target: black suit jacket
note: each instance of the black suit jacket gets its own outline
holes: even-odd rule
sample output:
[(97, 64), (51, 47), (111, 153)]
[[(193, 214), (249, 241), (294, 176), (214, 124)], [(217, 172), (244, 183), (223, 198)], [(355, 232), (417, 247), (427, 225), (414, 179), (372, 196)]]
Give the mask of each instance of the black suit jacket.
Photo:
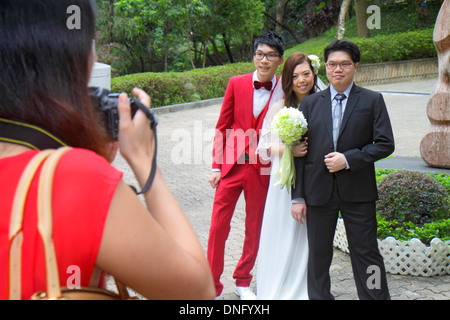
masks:
[(381, 94), (370, 90), (359, 87), (354, 84), (349, 95), (340, 130), (336, 151), (344, 154), (350, 167), (333, 174), (328, 171), (324, 162), (324, 156), (333, 151), (331, 97), (330, 88), (304, 98), (300, 107), (308, 123), (308, 154), (303, 158), (295, 158), (296, 172), (296, 183), (292, 190), (292, 198), (305, 198), (307, 205), (324, 206), (329, 200), (332, 194), (333, 184), (333, 175), (336, 175), (339, 193), (343, 200), (354, 202), (366, 202), (378, 200), (377, 187), (375, 177), (374, 162), (390, 155), (394, 150), (394, 140), (390, 121), (384, 100)]

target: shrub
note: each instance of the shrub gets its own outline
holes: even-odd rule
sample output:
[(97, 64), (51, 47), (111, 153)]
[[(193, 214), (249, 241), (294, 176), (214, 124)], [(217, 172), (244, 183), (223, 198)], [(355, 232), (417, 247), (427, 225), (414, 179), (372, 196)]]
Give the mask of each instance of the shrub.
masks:
[(377, 209), (378, 215), (385, 218), (389, 221), (396, 221), (401, 224), (411, 222), (418, 225), (444, 219), (450, 218), (450, 212), (449, 193), (439, 182), (427, 175), (422, 173), (403, 170), (391, 173), (381, 180), (378, 185), (379, 199), (377, 203)]
[(396, 61), (407, 60), (436, 57), (437, 53), (433, 41), (433, 29), (425, 29), (421, 30), (397, 33), (386, 35), (381, 35), (370, 38), (351, 38), (349, 39), (357, 44), (361, 53), (361, 63), (374, 63), (390, 61)]
[(340, 7), (338, 2), (334, 1), (326, 5), (324, 3), (320, 3), (323, 5), (317, 12), (313, 12), (305, 14), (302, 18), (303, 30), (303, 34), (308, 37), (315, 37), (320, 35), (331, 27), (336, 24), (339, 14)]
[[(139, 87), (149, 93), (152, 99), (152, 107), (156, 107), (213, 98), (223, 97), (229, 78), (236, 75), (254, 72), (254, 65), (251, 61), (247, 63), (237, 63), (180, 72), (156, 73), (141, 73), (112, 78), (111, 83), (112, 92), (125, 92), (130, 94), (134, 87)], [(361, 63), (371, 63), (436, 57), (436, 52), (433, 41), (433, 29), (420, 30), (386, 35), (382, 35), (371, 38), (349, 38), (359, 46), (361, 52)], [(328, 84), (323, 58), (323, 50), (333, 39), (326, 37), (321, 37), (309, 40), (285, 51), (285, 60), (294, 52), (298, 51), (319, 56), (321, 60), (321, 66), (319, 70), (319, 77)], [(280, 75), (283, 66), (279, 66), (277, 74)]]
[(431, 223), (426, 223), (421, 226), (418, 226), (411, 222), (401, 223), (395, 220), (388, 221), (383, 217), (378, 216), (377, 219), (378, 224), (377, 235), (378, 239), (384, 239), (387, 237), (391, 236), (400, 241), (408, 241), (413, 238), (417, 238), (423, 243), (429, 245), (433, 238), (438, 238), (444, 241), (450, 240), (450, 219), (446, 219)]
[(127, 92), (129, 95), (134, 87), (138, 87), (150, 94), (152, 101), (152, 107), (156, 107), (182, 103), (200, 100), (215, 98), (224, 96), (225, 90), (230, 77), (241, 74), (250, 73), (254, 71), (254, 67), (253, 63), (238, 63), (221, 66), (211, 67), (201, 69), (197, 69), (184, 72), (152, 73), (141, 73), (112, 78), (111, 83), (111, 88), (113, 92)]

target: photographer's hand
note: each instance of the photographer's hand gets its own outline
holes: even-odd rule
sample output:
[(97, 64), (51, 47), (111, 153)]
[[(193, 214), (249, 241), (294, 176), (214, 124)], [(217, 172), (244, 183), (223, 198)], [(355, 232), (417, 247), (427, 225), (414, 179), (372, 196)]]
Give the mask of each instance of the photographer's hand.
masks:
[[(107, 220), (97, 264), (99, 268), (115, 275), (125, 283), (148, 298), (171, 299), (211, 299), (216, 294), (209, 265), (197, 236), (180, 206), (165, 182), (160, 170), (157, 169), (151, 188), (143, 194), (147, 208), (143, 209), (142, 202), (125, 183), (121, 182), (115, 194)], [(150, 121), (140, 109), (131, 120), (128, 98), (125, 93), (119, 96), (118, 107), (120, 119), (119, 126), (119, 144), (120, 152), (134, 172), (141, 187), (145, 184), (150, 174), (155, 146), (154, 133), (150, 126)], [(142, 90), (136, 89), (132, 91), (146, 107), (150, 107), (150, 97)], [(139, 261), (130, 267), (129, 261)]]
[[(119, 125), (119, 149), (121, 154), (125, 159), (133, 170), (140, 185), (142, 187), (148, 179), (152, 164), (153, 155), (155, 151), (155, 144), (154, 133), (150, 127), (150, 121), (142, 111), (138, 110), (133, 118), (131, 118), (131, 108), (129, 103), (127, 94), (124, 93), (119, 96), (118, 107), (120, 120)], [(149, 108), (151, 104), (151, 99), (143, 90), (135, 88), (133, 92), (138, 98), (142, 104)]]

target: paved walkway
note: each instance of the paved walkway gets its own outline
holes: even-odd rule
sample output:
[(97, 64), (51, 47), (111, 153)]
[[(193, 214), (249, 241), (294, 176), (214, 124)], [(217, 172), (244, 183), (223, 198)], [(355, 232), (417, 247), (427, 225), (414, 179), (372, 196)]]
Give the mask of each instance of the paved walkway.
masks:
[[(212, 101), (211, 105), (198, 108), (189, 104), (185, 110), (160, 114), (158, 129), (158, 163), (169, 186), (190, 220), (206, 252), (214, 192), (207, 180), (210, 175), (212, 140), (221, 105)], [(422, 137), (428, 129), (429, 123), (426, 113), (426, 106), (430, 93), (437, 80), (422, 80), (403, 83), (373, 86), (369, 88), (383, 92), (392, 122), (396, 144), (395, 157), (420, 157), (419, 145)], [(392, 299), (408, 300), (413, 299), (450, 299), (450, 275), (431, 277), (400, 276), (388, 274), (388, 283)], [(227, 300), (239, 299), (234, 293), (234, 284), (232, 274), (241, 254), (244, 232), (245, 203), (241, 196), (231, 223), (231, 231), (226, 246), (225, 268), (222, 278), (224, 285), (223, 297)], [(332, 292), (338, 300), (352, 300), (357, 298), (349, 256), (336, 248), (331, 270)], [(125, 180), (130, 183), (135, 183), (132, 173), (119, 154), (114, 164), (125, 173)], [(256, 292), (255, 277), (250, 286)], [(256, 274), (257, 263), (252, 273)]]

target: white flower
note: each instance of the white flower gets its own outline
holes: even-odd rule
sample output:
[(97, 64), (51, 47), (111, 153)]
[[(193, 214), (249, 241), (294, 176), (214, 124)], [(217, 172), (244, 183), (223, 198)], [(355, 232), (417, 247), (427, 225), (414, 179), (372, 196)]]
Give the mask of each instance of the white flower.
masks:
[(320, 67), (320, 60), (318, 56), (314, 55), (308, 55), (308, 59), (310, 60), (312, 65), (314, 69), (314, 73), (317, 74)]
[(307, 123), (304, 117), (302, 112), (295, 108), (284, 106), (275, 116), (272, 123), (271, 130), (279, 136), (283, 143), (287, 144), (291, 144), (299, 140), (307, 131)]
[(276, 185), (280, 185), (280, 189), (286, 187), (288, 194), (291, 187), (295, 185), (295, 166), (293, 160), (293, 147), (294, 143), (298, 142), (307, 131), (308, 129), (306, 120), (302, 112), (295, 108), (285, 106), (275, 115), (271, 127), (271, 131), (278, 135), (282, 142), (285, 143), (285, 148), (278, 167), (276, 175), (277, 180)]

